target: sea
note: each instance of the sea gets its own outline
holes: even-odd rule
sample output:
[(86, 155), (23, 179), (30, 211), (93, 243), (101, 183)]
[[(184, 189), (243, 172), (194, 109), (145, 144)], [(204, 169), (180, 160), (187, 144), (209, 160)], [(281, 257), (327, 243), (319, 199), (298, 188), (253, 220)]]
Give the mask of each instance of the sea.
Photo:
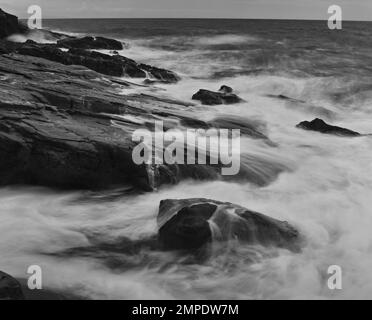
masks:
[[(265, 165), (255, 164), (254, 171), (263, 176), (272, 175), (272, 166), (286, 167), (284, 171), (263, 187), (244, 181), (205, 181), (185, 180), (175, 185), (163, 186), (151, 193), (122, 195), (118, 192), (63, 191), (23, 186), (0, 188), (0, 269), (19, 278), (26, 278), (27, 265), (39, 265), (43, 270), (43, 286), (89, 299), (364, 299), (372, 297), (372, 136), (349, 138), (322, 134), (295, 128), (298, 122), (320, 118), (329, 123), (367, 134), (372, 133), (372, 22), (343, 21), (343, 30), (330, 30), (325, 21), (274, 20), (182, 19), (61, 19), (42, 21), (45, 28), (74, 35), (98, 35), (119, 39), (127, 44), (119, 53), (134, 60), (175, 71), (182, 79), (176, 84), (158, 84), (160, 95), (190, 102), (193, 94), (202, 88), (217, 91), (221, 85), (229, 85), (245, 101), (236, 105), (200, 106), (194, 110), (195, 118), (204, 119), (228, 116), (262, 123), (269, 138), (275, 143), (275, 147), (247, 137), (242, 139), (242, 151), (249, 156), (265, 158)], [(284, 249), (264, 248), (234, 242), (219, 246), (207, 260), (197, 261), (175, 253), (144, 249), (131, 253), (120, 251), (121, 240), (135, 241), (155, 236), (157, 232), (156, 218), (160, 200), (170, 198), (180, 199), (201, 197), (234, 203), (290, 223), (296, 227), (306, 240), (301, 253), (293, 253)], [(335, 265), (342, 269), (342, 290), (331, 290), (328, 285), (329, 267)], [(107, 243), (103, 248), (94, 243)], [(86, 247), (90, 250), (72, 250)]]

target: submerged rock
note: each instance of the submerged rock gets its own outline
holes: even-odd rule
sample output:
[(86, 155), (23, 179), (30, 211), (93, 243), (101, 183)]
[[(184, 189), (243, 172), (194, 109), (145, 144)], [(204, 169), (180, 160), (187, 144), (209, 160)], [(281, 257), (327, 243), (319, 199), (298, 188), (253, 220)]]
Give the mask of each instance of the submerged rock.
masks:
[(0, 300), (24, 300), (25, 298), (22, 291), (21, 284), (15, 279), (9, 275), (1, 271), (0, 272)]
[(219, 91), (220, 92), (216, 92), (204, 89), (201, 89), (196, 93), (192, 96), (192, 99), (201, 101), (202, 104), (207, 105), (211, 105), (232, 104), (242, 102), (243, 100), (239, 97), (236, 94), (232, 93), (232, 88), (226, 86), (222, 86)]
[(89, 49), (96, 49), (117, 50), (121, 50), (124, 48), (122, 42), (112, 39), (102, 37), (98, 37), (86, 36), (88, 37), (69, 39), (63, 39), (58, 41), (57, 44), (58, 46), (66, 48)]
[(343, 136), (348, 136), (353, 137), (360, 136), (360, 133), (344, 128), (336, 126), (333, 126), (328, 124), (324, 121), (322, 119), (316, 118), (310, 122), (306, 121), (299, 123), (296, 127), (307, 130), (315, 131), (326, 134), (331, 134)]
[(244, 243), (261, 245), (263, 246), (285, 248), (297, 252), (300, 248), (300, 236), (298, 231), (294, 227), (289, 224), (250, 210), (235, 204), (206, 199), (197, 199), (165, 200), (160, 201), (158, 218), (157, 218), (159, 230), (158, 236), (160, 242), (165, 249), (174, 250), (188, 250), (200, 248), (210, 242), (215, 241), (222, 241), (237, 240)]

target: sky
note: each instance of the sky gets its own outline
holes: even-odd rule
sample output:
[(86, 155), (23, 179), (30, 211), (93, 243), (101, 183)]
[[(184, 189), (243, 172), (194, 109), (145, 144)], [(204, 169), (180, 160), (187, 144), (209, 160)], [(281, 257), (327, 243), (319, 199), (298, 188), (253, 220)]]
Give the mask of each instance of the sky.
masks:
[(372, 0), (0, 0), (0, 8), (21, 18), (27, 18), (27, 8), (31, 5), (39, 5), (42, 9), (43, 18), (254, 18), (277, 19), (312, 19), (327, 20), (329, 16), (327, 11), (330, 5), (337, 4), (343, 9), (343, 20), (372, 20)]

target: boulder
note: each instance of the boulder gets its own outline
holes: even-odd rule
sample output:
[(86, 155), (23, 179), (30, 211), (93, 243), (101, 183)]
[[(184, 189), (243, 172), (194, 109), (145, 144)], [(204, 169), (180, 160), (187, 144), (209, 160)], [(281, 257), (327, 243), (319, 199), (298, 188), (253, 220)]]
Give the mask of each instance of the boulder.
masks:
[(322, 119), (316, 118), (310, 122), (308, 121), (304, 121), (298, 124), (296, 127), (307, 130), (315, 131), (326, 134), (330, 134), (342, 136), (346, 136), (353, 137), (360, 136), (360, 133), (344, 128), (336, 126), (333, 126), (328, 124), (324, 121)]
[(196, 93), (192, 96), (192, 99), (201, 101), (202, 104), (207, 105), (211, 105), (232, 104), (242, 102), (243, 100), (233, 93), (231, 88), (226, 86), (222, 86), (219, 92), (216, 92), (204, 89), (201, 89)]
[(64, 39), (57, 41), (57, 46), (65, 48), (88, 49), (92, 49), (121, 50), (124, 48), (122, 42), (112, 39), (101, 37), (96, 37), (88, 36), (82, 38)]
[(160, 242), (164, 249), (171, 250), (191, 250), (200, 248), (209, 243), (215, 241), (226, 241), (233, 240), (248, 244), (283, 248), (297, 252), (299, 251), (301, 242), (299, 232), (292, 226), (286, 222), (283, 222), (245, 208), (231, 203), (199, 198), (195, 199), (189, 199), (173, 200), (169, 199), (160, 201), (159, 211), (157, 220), (159, 229), (158, 236)]
[(15, 279), (9, 275), (1, 271), (0, 272), (0, 300), (23, 300), (25, 299), (22, 291), (21, 284)]
[(0, 8), (0, 39), (4, 39), (13, 34), (26, 32), (27, 28), (18, 23), (18, 18), (15, 16), (5, 12)]

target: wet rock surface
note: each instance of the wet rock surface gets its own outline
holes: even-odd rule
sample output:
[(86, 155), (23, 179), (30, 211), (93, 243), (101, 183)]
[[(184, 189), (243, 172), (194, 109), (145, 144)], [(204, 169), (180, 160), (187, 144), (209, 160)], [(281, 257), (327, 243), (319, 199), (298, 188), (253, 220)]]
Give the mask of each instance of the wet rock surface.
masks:
[(158, 216), (159, 240), (165, 249), (174, 250), (187, 250), (199, 248), (213, 241), (228, 241), (232, 240), (244, 243), (285, 248), (294, 251), (300, 250), (300, 234), (295, 228), (286, 222), (280, 221), (267, 216), (247, 209), (235, 204), (206, 199), (200, 199), (183, 199), (177, 200), (169, 199), (161, 201)]
[[(103, 78), (100, 74), (80, 66), (68, 66), (40, 58), (12, 53), (0, 55), (0, 142), (0, 161), (1, 185), (18, 184), (40, 185), (70, 189), (82, 188), (86, 189), (107, 188), (118, 184), (150, 191), (164, 184), (174, 184), (186, 178), (201, 180), (226, 179), (243, 179), (259, 185), (265, 184), (283, 170), (275, 171), (270, 179), (263, 176), (255, 169), (243, 164), (239, 175), (228, 177), (221, 177), (221, 164), (211, 165), (207, 154), (207, 164), (188, 164), (159, 165), (152, 167), (133, 164), (132, 151), (136, 144), (132, 139), (132, 133), (139, 128), (152, 129), (154, 121), (161, 119), (176, 126), (184, 121), (189, 123), (193, 117), (189, 104), (175, 100), (145, 94), (127, 95), (120, 93), (127, 88), (133, 88), (134, 84), (114, 78)], [(201, 122), (193, 124), (198, 126)]]
[(202, 104), (207, 105), (212, 105), (233, 104), (238, 103), (243, 101), (242, 99), (235, 94), (233, 92), (232, 88), (224, 85), (225, 86), (222, 86), (218, 92), (216, 92), (204, 89), (201, 89), (191, 97), (194, 100), (199, 100)]
[(305, 121), (298, 124), (297, 127), (303, 129), (312, 131), (316, 131), (325, 134), (331, 134), (335, 135), (342, 136), (356, 137), (361, 135), (360, 133), (344, 128), (336, 126), (333, 126), (328, 124), (324, 121), (321, 119), (317, 118), (309, 122), (310, 121)]
[(72, 48), (67, 51), (61, 50), (57, 45), (51, 44), (37, 44), (37, 43), (29, 41), (23, 44), (15, 44), (11, 45), (5, 44), (2, 46), (0, 42), (0, 48), (4, 48), (3, 51), (8, 53), (15, 52), (24, 55), (42, 58), (68, 65), (81, 65), (102, 74), (119, 77), (126, 76), (136, 78), (144, 78), (150, 76), (159, 81), (169, 83), (177, 82), (179, 79), (175, 73), (164, 69), (158, 68), (143, 64), (140, 64), (133, 60), (120, 55), (109, 55), (94, 51), (89, 51), (77, 48)]
[(97, 49), (116, 50), (120, 50), (124, 49), (123, 44), (119, 41), (103, 37), (96, 37), (88, 36), (83, 38), (63, 39), (58, 41), (57, 44), (60, 47), (66, 48), (89, 49)]
[[(41, 44), (31, 40), (21, 44), (0, 39), (0, 154), (0, 172), (2, 176), (0, 185), (19, 184), (39, 185), (62, 188), (101, 189), (121, 185), (150, 191), (164, 184), (174, 184), (186, 178), (205, 180), (223, 179), (248, 181), (261, 186), (271, 182), (281, 172), (288, 169), (280, 164), (269, 164), (269, 172), (258, 170), (261, 165), (266, 165), (267, 161), (256, 156), (245, 157), (238, 173), (233, 176), (221, 176), (221, 168), (226, 166), (217, 159), (211, 165), (211, 155), (205, 150), (207, 164), (162, 164), (153, 166), (133, 164), (133, 148), (137, 145), (132, 140), (132, 133), (138, 129), (154, 130), (154, 120), (163, 120), (165, 129), (180, 128), (184, 130), (189, 127), (200, 128), (239, 128), (244, 135), (270, 142), (260, 124), (230, 118), (207, 121), (196, 119), (193, 113), (193, 104), (172, 99), (166, 96), (143, 94), (125, 94), (125, 90), (146, 87), (117, 78), (124, 75), (135, 78), (146, 77), (151, 82), (172, 83), (178, 81), (178, 76), (170, 71), (139, 63), (118, 54), (110, 55), (78, 48), (62, 49), (55, 44)], [(56, 41), (71, 43), (72, 37), (44, 30), (33, 30)], [(217, 94), (228, 100), (235, 98), (231, 88), (224, 85)]]
[(5, 12), (0, 8), (0, 39), (4, 39), (13, 34), (19, 33), (23, 33), (27, 31), (27, 28), (18, 22), (18, 18), (15, 16)]
[(1, 271), (0, 272), (0, 300), (23, 300), (25, 299), (24, 295), (22, 291), (21, 284), (15, 279), (9, 275)]

